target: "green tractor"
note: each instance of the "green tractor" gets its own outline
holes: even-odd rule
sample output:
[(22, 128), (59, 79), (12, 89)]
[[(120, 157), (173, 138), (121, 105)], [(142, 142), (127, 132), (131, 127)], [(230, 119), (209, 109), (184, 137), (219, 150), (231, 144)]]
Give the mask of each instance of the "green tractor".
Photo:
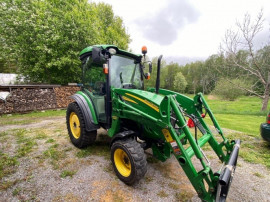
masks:
[[(68, 132), (72, 143), (78, 148), (82, 148), (92, 144), (96, 138), (99, 127), (106, 129), (111, 140), (111, 160), (116, 174), (120, 180), (129, 185), (133, 184), (143, 177), (147, 170), (147, 163), (144, 150), (151, 148), (154, 157), (163, 162), (174, 155), (199, 196), (204, 201), (225, 201), (227, 196), (236, 166), (240, 144), (240, 140), (229, 141), (224, 135), (213, 114), (201, 93), (191, 99), (179, 93), (159, 88), (161, 63), (162, 56), (158, 57), (156, 87), (144, 90), (144, 80), (149, 78), (152, 71), (152, 63), (146, 60), (146, 47), (143, 48), (142, 54), (134, 54), (120, 49), (112, 45), (96, 45), (85, 48), (79, 55), (82, 62), (82, 79), (81, 90), (71, 97), (75, 100), (69, 104), (66, 115)], [(210, 145), (223, 165), (220, 169), (214, 172), (210, 166), (210, 163), (202, 149), (206, 142)], [(205, 115), (209, 116), (219, 135), (213, 134), (203, 119)], [(201, 165), (200, 169), (194, 167), (191, 158), (196, 157)], [(192, 120), (195, 128), (191, 131), (187, 125), (187, 119)]]

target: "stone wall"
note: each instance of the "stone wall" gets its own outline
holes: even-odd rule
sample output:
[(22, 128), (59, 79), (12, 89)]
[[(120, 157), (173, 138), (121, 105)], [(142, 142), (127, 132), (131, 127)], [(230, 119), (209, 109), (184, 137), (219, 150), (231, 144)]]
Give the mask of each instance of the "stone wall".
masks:
[(17, 88), (13, 86), (9, 91), (10, 93), (6, 100), (0, 100), (0, 114), (15, 113), (19, 113), (32, 111), (39, 110), (53, 109), (62, 108), (66, 108), (68, 104), (72, 101), (69, 97), (79, 90), (79, 87), (69, 86), (49, 87), (45, 88), (41, 88), (37, 86), (33, 87), (34, 86), (28, 87), (26, 86)]

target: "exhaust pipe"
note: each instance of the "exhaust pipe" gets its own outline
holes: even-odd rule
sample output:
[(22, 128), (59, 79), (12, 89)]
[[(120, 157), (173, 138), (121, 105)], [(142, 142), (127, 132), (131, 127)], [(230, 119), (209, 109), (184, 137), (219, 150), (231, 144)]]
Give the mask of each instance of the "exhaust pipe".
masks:
[(156, 86), (156, 94), (159, 94), (160, 80), (160, 74), (161, 64), (161, 60), (163, 56), (164, 55), (160, 55), (158, 59), (157, 67), (157, 71)]

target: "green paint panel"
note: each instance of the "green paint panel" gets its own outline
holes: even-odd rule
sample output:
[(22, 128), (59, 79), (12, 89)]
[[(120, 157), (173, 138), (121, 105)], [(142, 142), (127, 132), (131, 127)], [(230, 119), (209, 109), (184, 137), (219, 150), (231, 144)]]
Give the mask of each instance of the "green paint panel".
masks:
[(83, 96), (87, 102), (88, 105), (92, 115), (94, 123), (97, 124), (98, 124), (97, 115), (96, 115), (94, 107), (92, 102), (86, 94), (81, 91), (79, 91), (75, 94), (79, 94)]

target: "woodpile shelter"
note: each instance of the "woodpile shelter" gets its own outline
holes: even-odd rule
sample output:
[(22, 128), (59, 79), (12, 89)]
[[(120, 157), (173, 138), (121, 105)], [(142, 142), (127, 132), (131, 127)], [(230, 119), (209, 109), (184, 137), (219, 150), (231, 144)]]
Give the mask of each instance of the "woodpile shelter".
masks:
[(72, 101), (69, 97), (79, 90), (79, 87), (75, 86), (48, 85), (0, 85), (0, 114), (15, 113), (20, 113), (38, 110), (55, 109), (62, 108), (66, 108), (68, 104)]

